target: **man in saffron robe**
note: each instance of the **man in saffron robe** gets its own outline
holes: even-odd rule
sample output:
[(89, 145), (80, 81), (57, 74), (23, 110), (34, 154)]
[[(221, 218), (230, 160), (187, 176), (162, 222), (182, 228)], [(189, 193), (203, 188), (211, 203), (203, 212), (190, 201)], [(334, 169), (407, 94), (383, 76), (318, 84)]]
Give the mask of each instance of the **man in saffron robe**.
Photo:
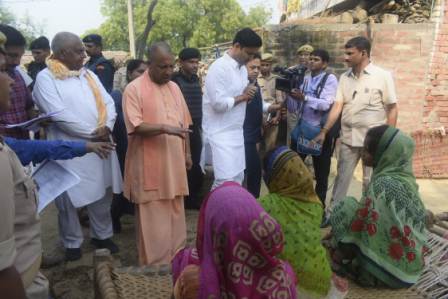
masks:
[(136, 218), (139, 261), (141, 265), (147, 265), (168, 264), (177, 250), (184, 245), (186, 238), (186, 228), (183, 197), (189, 194), (186, 169), (190, 169), (192, 165), (188, 135), (188, 129), (192, 122), (188, 109), (182, 94), (176, 83), (170, 81), (174, 66), (174, 57), (168, 45), (162, 42), (158, 42), (151, 46), (148, 56), (149, 61), (148, 70), (141, 76), (130, 83), (125, 89), (123, 101), (123, 108), (125, 121), (128, 134), (128, 147), (125, 165), (125, 171), (124, 196), (136, 204)]

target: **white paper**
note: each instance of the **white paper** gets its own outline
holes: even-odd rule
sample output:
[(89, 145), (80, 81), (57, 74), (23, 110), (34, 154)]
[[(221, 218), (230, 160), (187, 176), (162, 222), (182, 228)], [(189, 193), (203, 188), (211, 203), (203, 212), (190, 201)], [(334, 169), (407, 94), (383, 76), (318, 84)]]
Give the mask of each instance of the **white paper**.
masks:
[(38, 186), (39, 201), (38, 206), (38, 214), (49, 204), (64, 192), (78, 184), (80, 182), (80, 178), (73, 172), (62, 166), (58, 162), (47, 160), (40, 165), (33, 173), (33, 178)]
[(3, 127), (8, 128), (17, 128), (17, 127), (25, 129), (32, 131), (36, 131), (40, 129), (39, 124), (44, 121), (49, 120), (54, 116), (62, 112), (64, 110), (61, 110), (53, 112), (46, 114), (44, 114), (35, 118), (21, 123), (13, 124), (7, 124)]

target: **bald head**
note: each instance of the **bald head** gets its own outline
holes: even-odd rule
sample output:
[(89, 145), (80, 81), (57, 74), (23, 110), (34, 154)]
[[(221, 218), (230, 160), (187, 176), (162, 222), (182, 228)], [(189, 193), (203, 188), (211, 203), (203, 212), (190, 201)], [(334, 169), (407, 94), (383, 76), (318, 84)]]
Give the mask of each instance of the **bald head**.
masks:
[(174, 69), (174, 57), (171, 50), (170, 46), (165, 42), (157, 42), (152, 44), (148, 52), (148, 64), (149, 62), (148, 70), (151, 80), (156, 83), (160, 85), (168, 83), (171, 79), (172, 74)]
[(84, 59), (86, 58), (84, 45), (79, 37), (75, 34), (68, 32), (60, 32), (56, 34), (51, 43), (51, 48), (53, 52), (55, 58), (63, 63), (71, 70), (78, 70), (83, 67)]
[(163, 55), (173, 55), (172, 51), (169, 45), (165, 42), (161, 41), (162, 42), (156, 42), (152, 44), (148, 50), (148, 55), (147, 53), (148, 58), (148, 62), (150, 63), (158, 58), (158, 56)]
[(80, 38), (75, 34), (68, 32), (60, 32), (56, 34), (51, 43), (51, 48), (52, 52), (56, 54), (60, 52), (61, 50), (65, 50), (69, 48), (78, 43), (78, 44), (82, 44), (82, 42)]

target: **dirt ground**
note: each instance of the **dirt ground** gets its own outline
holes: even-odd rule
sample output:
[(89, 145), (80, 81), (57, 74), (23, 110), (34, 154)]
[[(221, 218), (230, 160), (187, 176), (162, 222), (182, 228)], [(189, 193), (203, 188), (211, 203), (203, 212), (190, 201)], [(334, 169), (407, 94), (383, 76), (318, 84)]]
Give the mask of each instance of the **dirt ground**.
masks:
[[(94, 298), (93, 275), (93, 253), (94, 249), (89, 243), (89, 237), (88, 229), (84, 229), (86, 238), (83, 245), (83, 256), (81, 260), (74, 262), (63, 262), (53, 268), (41, 270), (49, 279), (53, 298), (57, 299), (89, 299)], [(42, 222), (42, 236), (44, 251), (44, 257), (54, 259), (63, 259), (64, 251), (58, 239), (57, 209), (53, 204), (44, 210), (41, 216)], [(120, 248), (120, 252), (114, 255), (115, 259), (120, 262), (122, 266), (130, 266), (138, 264), (137, 256), (136, 241), (133, 216), (124, 216), (122, 219), (122, 232), (114, 236), (113, 239)], [(418, 180), (422, 197), (427, 208), (435, 212), (448, 211), (448, 206), (446, 195), (448, 192), (448, 180)], [(198, 214), (198, 211), (191, 211), (187, 210), (187, 215), (188, 243), (193, 243), (195, 236), (195, 231)], [(356, 172), (348, 194), (358, 197), (361, 195), (361, 171), (359, 167)], [(336, 163), (333, 163), (332, 171), (330, 177), (329, 194), (327, 198), (331, 198), (331, 189), (335, 175)], [(262, 194), (267, 193), (266, 186), (262, 186)]]
[[(58, 265), (42, 271), (49, 280), (53, 298), (58, 299), (89, 299), (94, 298), (93, 272), (93, 257), (94, 247), (89, 244), (89, 230), (84, 229), (85, 240), (82, 248), (83, 256), (81, 260), (74, 262), (63, 262)], [(120, 248), (120, 252), (113, 256), (122, 266), (134, 266), (138, 264), (138, 260), (136, 244), (136, 239), (134, 227), (134, 217), (126, 215), (122, 219), (122, 232), (114, 236), (113, 239)], [(54, 259), (63, 259), (64, 253), (63, 249), (58, 237), (57, 224), (57, 210), (55, 206), (51, 205), (45, 210), (41, 216), (42, 222), (42, 237), (44, 252), (44, 257)], [(188, 238), (187, 243), (191, 244), (194, 241), (198, 212), (187, 210), (187, 222)]]

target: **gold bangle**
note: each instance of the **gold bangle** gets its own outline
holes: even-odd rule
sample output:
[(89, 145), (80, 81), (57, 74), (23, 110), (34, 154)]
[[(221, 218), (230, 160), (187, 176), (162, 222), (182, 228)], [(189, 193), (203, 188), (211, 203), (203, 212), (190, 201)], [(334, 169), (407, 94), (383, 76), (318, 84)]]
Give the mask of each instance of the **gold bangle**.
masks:
[(321, 129), (321, 132), (326, 133), (324, 134), (328, 133), (328, 129), (324, 127)]

